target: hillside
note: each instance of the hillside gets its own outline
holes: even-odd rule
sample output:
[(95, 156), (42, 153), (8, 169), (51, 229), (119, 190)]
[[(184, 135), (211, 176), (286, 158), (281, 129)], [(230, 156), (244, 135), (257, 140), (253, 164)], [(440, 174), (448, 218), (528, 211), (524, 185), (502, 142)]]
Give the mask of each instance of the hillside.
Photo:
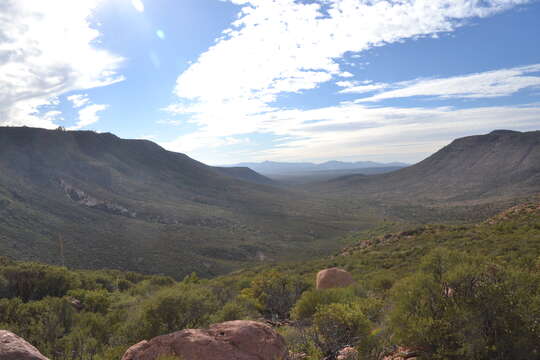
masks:
[[(267, 265), (240, 271), (210, 280), (202, 280), (192, 274), (179, 283), (170, 278), (117, 271), (77, 271), (34, 263), (16, 262), (0, 256), (0, 322), (5, 328), (22, 336), (52, 360), (93, 357), (104, 360), (119, 359), (128, 347), (142, 340), (187, 328), (205, 327), (212, 323), (240, 319), (250, 319), (270, 324), (285, 338), (291, 355), (314, 360), (336, 359), (337, 351), (345, 346), (355, 346), (365, 360), (393, 359), (403, 360), (399, 353), (416, 352), (419, 359), (538, 359), (540, 349), (538, 345), (540, 310), (540, 196), (531, 201), (511, 208), (481, 223), (455, 226), (433, 224), (378, 236), (358, 234), (352, 245), (331, 257), (324, 257), (314, 260)], [(319, 270), (335, 266), (348, 270), (356, 283), (343, 289), (313, 290), (315, 277)]]
[(260, 174), (253, 170), (247, 167), (213, 167), (214, 170), (219, 173), (228, 176), (241, 180), (258, 184), (272, 185), (276, 185), (276, 182), (269, 178)]
[(486, 135), (459, 139), (419, 164), (383, 175), (354, 175), (314, 185), (287, 189), (276, 185), (270, 180), (247, 168), (214, 168), (196, 161), (183, 154), (170, 152), (149, 141), (121, 139), (113, 135), (81, 131), (71, 132), (26, 128), (0, 128), (0, 253), (21, 260), (32, 260), (83, 268), (109, 268), (167, 274), (179, 278), (194, 271), (205, 277), (219, 275), (247, 265), (298, 258), (307, 259), (330, 253), (349, 242), (348, 232), (375, 229), (400, 229), (407, 224), (479, 221), (539, 190), (539, 132), (523, 133), (499, 131)]
[(0, 128), (0, 252), (18, 259), (33, 260), (86, 268), (114, 268), (172, 275), (179, 277), (194, 271), (207, 276), (224, 273), (241, 265), (256, 261), (287, 258), (300, 250), (302, 256), (309, 257), (339, 246), (333, 239), (351, 228), (367, 226), (377, 221), (371, 214), (359, 219), (336, 212), (334, 203), (262, 184), (269, 181), (247, 169), (215, 169), (194, 160), (185, 155), (167, 151), (152, 142), (141, 140), (123, 140), (113, 135), (81, 131), (70, 132), (28, 128)]
[(372, 176), (356, 175), (347, 176), (314, 185), (310, 190), (327, 194), (327, 196), (354, 199), (359, 202), (367, 202), (375, 206), (384, 208), (387, 214), (411, 220), (416, 219), (422, 222), (438, 222), (437, 218), (443, 219), (451, 212), (455, 213), (456, 217), (465, 220), (480, 219), (540, 191), (540, 131), (522, 132), (498, 130), (485, 135), (473, 136), (457, 139), (431, 156), (415, 165), (390, 173)]
[(417, 164), (392, 173), (372, 177), (354, 176), (343, 177), (333, 182), (330, 186), (343, 187), (351, 187), (352, 190), (359, 191), (381, 192), (397, 194), (412, 194), (434, 199), (452, 200), (469, 199), (492, 196), (510, 196), (527, 194), (540, 190), (540, 131), (524, 132), (498, 130), (485, 135), (467, 137), (458, 139), (421, 162)]

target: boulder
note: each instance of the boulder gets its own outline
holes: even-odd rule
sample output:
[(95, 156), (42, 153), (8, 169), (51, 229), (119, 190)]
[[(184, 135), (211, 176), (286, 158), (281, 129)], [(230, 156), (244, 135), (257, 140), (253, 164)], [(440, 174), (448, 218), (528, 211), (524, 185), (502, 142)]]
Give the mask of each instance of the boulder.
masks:
[(148, 341), (143, 341), (129, 348), (121, 360), (155, 360), (160, 356), (177, 356), (183, 360), (228, 360), (232, 359), (239, 360), (287, 360), (287, 347), (284, 339), (269, 326), (260, 322), (238, 320), (215, 324), (207, 329), (188, 329), (165, 335), (159, 336)]
[(352, 285), (354, 281), (351, 274), (345, 270), (337, 268), (330, 268), (319, 271), (316, 278), (316, 289), (324, 289), (346, 287)]
[(0, 359), (5, 360), (49, 360), (44, 356), (32, 345), (26, 341), (22, 338), (9, 331), (5, 330), (0, 330)]

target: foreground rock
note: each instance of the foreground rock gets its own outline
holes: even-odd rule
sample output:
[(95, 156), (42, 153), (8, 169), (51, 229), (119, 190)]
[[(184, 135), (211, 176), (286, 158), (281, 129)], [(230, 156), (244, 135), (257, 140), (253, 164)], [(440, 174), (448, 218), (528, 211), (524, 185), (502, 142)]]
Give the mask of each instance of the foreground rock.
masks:
[(346, 287), (352, 285), (354, 281), (351, 274), (343, 269), (337, 268), (331, 268), (319, 271), (316, 278), (316, 289), (324, 289)]
[(184, 360), (228, 360), (232, 359), (239, 360), (285, 360), (287, 356), (287, 347), (283, 338), (270, 327), (264, 324), (252, 321), (232, 321), (213, 325), (208, 329), (189, 329), (157, 337), (147, 341), (143, 341), (129, 348), (121, 360), (154, 360), (161, 356), (177, 356)]
[(0, 330), (0, 360), (49, 360), (44, 356), (32, 345), (26, 341), (22, 338), (9, 331), (4, 330)]
[(359, 360), (359, 354), (357, 350), (352, 347), (349, 346), (344, 348), (340, 350), (336, 359), (339, 360)]

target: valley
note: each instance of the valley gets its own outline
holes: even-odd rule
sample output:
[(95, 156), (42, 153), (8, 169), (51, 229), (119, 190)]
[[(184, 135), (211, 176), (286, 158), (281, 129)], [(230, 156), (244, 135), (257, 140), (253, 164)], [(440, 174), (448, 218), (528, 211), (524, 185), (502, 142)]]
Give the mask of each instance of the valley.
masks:
[(38, 261), (78, 268), (109, 268), (170, 275), (179, 278), (193, 272), (205, 277), (223, 274), (239, 268), (259, 263), (313, 258), (335, 251), (348, 244), (348, 237), (355, 232), (392, 228), (397, 229), (410, 225), (435, 222), (460, 223), (479, 221), (536, 193), (540, 187), (540, 133), (499, 132), (457, 140), (419, 164), (384, 174), (372, 175), (352, 175), (295, 186), (265, 177), (248, 168), (212, 168), (181, 154), (167, 151), (148, 141), (123, 140), (111, 134), (55, 131), (27, 128), (0, 128), (0, 253), (16, 259)]

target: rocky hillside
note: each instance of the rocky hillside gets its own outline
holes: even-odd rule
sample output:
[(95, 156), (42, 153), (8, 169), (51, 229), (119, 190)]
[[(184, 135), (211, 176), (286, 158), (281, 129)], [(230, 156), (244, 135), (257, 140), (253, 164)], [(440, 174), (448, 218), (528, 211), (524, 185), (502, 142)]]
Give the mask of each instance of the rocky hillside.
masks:
[(248, 169), (222, 169), (209, 167), (182, 154), (167, 151), (152, 142), (141, 140), (123, 140), (111, 134), (101, 134), (85, 131), (56, 131), (28, 128), (0, 128), (0, 252), (18, 259), (35, 260), (88, 268), (106, 267), (168, 274), (180, 277), (193, 271), (206, 275), (220, 274), (246, 263), (284, 258), (301, 250), (302, 256), (308, 257), (336, 246), (330, 239), (359, 224), (357, 218), (344, 219), (333, 211), (329, 203), (268, 185), (269, 180)]
[(354, 175), (339, 178), (312, 186), (312, 191), (353, 201), (368, 203), (384, 208), (387, 216), (396, 216), (410, 221), (429, 222), (437, 222), (447, 218), (450, 212), (463, 221), (479, 220), (515, 203), (526, 199), (532, 194), (540, 192), (540, 131), (522, 132), (499, 130), (485, 135), (473, 136), (457, 139), (431, 156), (417, 164), (394, 172), (374, 176)]

